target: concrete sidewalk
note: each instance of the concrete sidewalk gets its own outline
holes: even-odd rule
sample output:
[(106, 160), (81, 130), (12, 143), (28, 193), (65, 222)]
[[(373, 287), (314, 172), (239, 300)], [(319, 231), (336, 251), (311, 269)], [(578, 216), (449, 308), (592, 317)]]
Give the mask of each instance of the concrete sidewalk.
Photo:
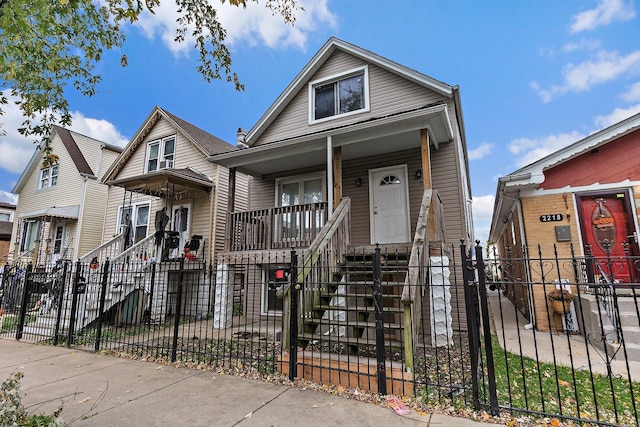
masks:
[(70, 349), (24, 343), (9, 339), (0, 339), (0, 382), (17, 370), (25, 373), (21, 383), (22, 401), (31, 414), (42, 413), (50, 414), (63, 403), (62, 417), (67, 424), (73, 426), (316, 426), (340, 425), (359, 426), (439, 426), (476, 427), (493, 425), (437, 414), (420, 415), (414, 411), (405, 416), (398, 416), (390, 409), (333, 395), (325, 392), (308, 390), (215, 373), (101, 355)]

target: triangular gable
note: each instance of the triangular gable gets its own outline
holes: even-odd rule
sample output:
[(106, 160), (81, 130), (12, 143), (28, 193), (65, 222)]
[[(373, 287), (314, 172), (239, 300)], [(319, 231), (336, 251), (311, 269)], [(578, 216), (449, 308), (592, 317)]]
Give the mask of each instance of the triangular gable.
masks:
[[(80, 133), (70, 131), (67, 129), (54, 124), (52, 133), (57, 134), (66, 150), (71, 158), (78, 172), (82, 175), (91, 177), (95, 177), (93, 170), (89, 165), (82, 151), (75, 140), (73, 134), (81, 135)], [(28, 178), (42, 161), (42, 142), (36, 148), (29, 162), (11, 192), (17, 194), (23, 190), (22, 189)], [(82, 135), (87, 138), (95, 140), (98, 143), (105, 144), (88, 136)], [(54, 136), (50, 138), (53, 140)]]
[(588, 152), (634, 131), (640, 128), (640, 113), (637, 114), (589, 136), (555, 152), (537, 161), (515, 171), (506, 176), (504, 179), (510, 181), (514, 181), (514, 177), (521, 181), (525, 176), (528, 180), (527, 184), (541, 184), (545, 178), (544, 172), (548, 169), (570, 160), (584, 153)]
[(337, 49), (347, 53), (418, 84), (449, 98), (453, 96), (453, 87), (412, 69), (371, 52), (336, 38), (332, 36), (286, 88), (246, 135), (247, 145), (252, 145), (288, 105), (300, 91), (305, 89), (307, 84), (316, 73)]
[(566, 187), (589, 186), (597, 183), (602, 184), (609, 184), (622, 182), (627, 180), (634, 181), (640, 180), (640, 167), (637, 162), (640, 157), (640, 128), (632, 132), (591, 149), (544, 171), (545, 177), (544, 182), (539, 185), (539, 189), (556, 189)]
[(236, 147), (209, 133), (167, 111), (156, 105), (152, 111), (134, 136), (108, 170), (103, 178), (103, 182), (113, 180), (133, 155), (137, 149), (161, 118), (163, 118), (170, 122), (174, 128), (188, 139), (205, 157), (211, 155), (223, 152), (234, 151)]

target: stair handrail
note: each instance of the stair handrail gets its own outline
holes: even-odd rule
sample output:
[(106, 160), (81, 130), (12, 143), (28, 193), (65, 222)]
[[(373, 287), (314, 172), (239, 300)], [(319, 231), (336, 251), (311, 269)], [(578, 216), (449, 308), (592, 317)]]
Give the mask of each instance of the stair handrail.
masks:
[(104, 261), (108, 258), (113, 259), (114, 256), (103, 256), (106, 252), (112, 253), (108, 251), (113, 248), (118, 242), (124, 244), (125, 234), (124, 232), (117, 235), (111, 239), (87, 253), (79, 258), (79, 261), (83, 262), (87, 262), (91, 261), (95, 257), (97, 257), (97, 261), (100, 263)]
[[(350, 199), (345, 197), (341, 201), (327, 222), (310, 245), (308, 249), (309, 256), (306, 257), (303, 265), (298, 268), (297, 283), (303, 284), (311, 271), (316, 270), (323, 257), (324, 251), (330, 243), (337, 243), (334, 249), (336, 250), (332, 257), (333, 261), (340, 259), (345, 254), (350, 243)], [(291, 285), (287, 281), (278, 291), (278, 295), (285, 296), (284, 306), (288, 308), (288, 300), (290, 296), (290, 289)], [(306, 305), (299, 312), (301, 317), (313, 305), (314, 297), (304, 299)], [(284, 348), (288, 348), (290, 333), (286, 327), (283, 336), (283, 340)], [(283, 317), (283, 321), (285, 325), (289, 325), (289, 310), (284, 310)], [(336, 236), (340, 237), (337, 242), (334, 238)]]
[[(135, 260), (136, 259), (139, 261), (158, 260), (156, 253), (158, 248), (155, 243), (155, 234), (150, 234), (150, 235), (131, 246), (110, 260), (111, 264), (115, 264), (123, 259)], [(149, 245), (150, 241), (154, 244)]]
[(432, 203), (433, 189), (425, 189), (423, 194), (420, 212), (418, 217), (408, 265), (408, 269), (402, 294), (401, 301), (404, 307), (404, 337), (405, 367), (408, 372), (413, 371), (413, 349), (414, 343), (417, 337), (417, 328), (420, 323), (419, 319), (422, 309), (421, 305), (423, 294), (418, 294), (418, 290), (424, 291), (424, 286), (420, 285), (426, 282), (423, 274), (427, 265), (429, 250), (429, 220)]

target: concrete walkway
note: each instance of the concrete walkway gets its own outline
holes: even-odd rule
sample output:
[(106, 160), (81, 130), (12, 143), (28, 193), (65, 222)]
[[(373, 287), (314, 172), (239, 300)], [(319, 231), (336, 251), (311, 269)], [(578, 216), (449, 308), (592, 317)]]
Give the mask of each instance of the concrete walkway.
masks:
[(51, 413), (63, 404), (62, 418), (70, 426), (332, 426), (438, 426), (477, 427), (495, 425), (437, 414), (420, 415), (413, 410), (409, 415), (399, 416), (390, 409), (333, 395), (322, 391), (308, 390), (226, 375), (96, 354), (64, 348), (23, 343), (10, 339), (0, 339), (0, 381), (5, 381), (15, 370), (25, 373), (21, 383), (22, 402), (28, 409), (30, 414)]
[[(595, 373), (607, 375), (607, 369), (604, 352), (586, 341), (583, 335), (543, 331), (524, 328), (528, 321), (516, 310), (514, 306), (501, 292), (489, 291), (488, 296), (489, 305), (493, 316), (493, 325), (501, 346), (514, 354), (520, 354), (544, 362), (568, 366), (574, 365), (578, 370), (590, 370)], [(611, 368), (613, 373), (626, 379), (630, 376), (633, 381), (640, 381), (640, 362), (629, 361), (629, 371), (624, 360), (616, 360), (611, 361)]]

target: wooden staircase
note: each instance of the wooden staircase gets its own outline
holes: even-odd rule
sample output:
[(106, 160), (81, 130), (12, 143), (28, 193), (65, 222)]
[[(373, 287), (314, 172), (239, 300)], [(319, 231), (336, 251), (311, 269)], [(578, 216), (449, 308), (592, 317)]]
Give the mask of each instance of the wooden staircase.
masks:
[[(373, 254), (353, 253), (344, 256), (339, 270), (334, 273), (332, 281), (322, 284), (314, 296), (314, 302), (302, 301), (301, 306), (311, 307), (302, 313), (298, 343), (300, 347), (349, 354), (370, 355), (376, 344), (375, 323), (376, 310), (374, 280)], [(400, 300), (408, 269), (409, 254), (405, 251), (381, 256), (381, 292), (385, 348), (395, 350), (402, 347), (402, 316), (403, 310)]]

